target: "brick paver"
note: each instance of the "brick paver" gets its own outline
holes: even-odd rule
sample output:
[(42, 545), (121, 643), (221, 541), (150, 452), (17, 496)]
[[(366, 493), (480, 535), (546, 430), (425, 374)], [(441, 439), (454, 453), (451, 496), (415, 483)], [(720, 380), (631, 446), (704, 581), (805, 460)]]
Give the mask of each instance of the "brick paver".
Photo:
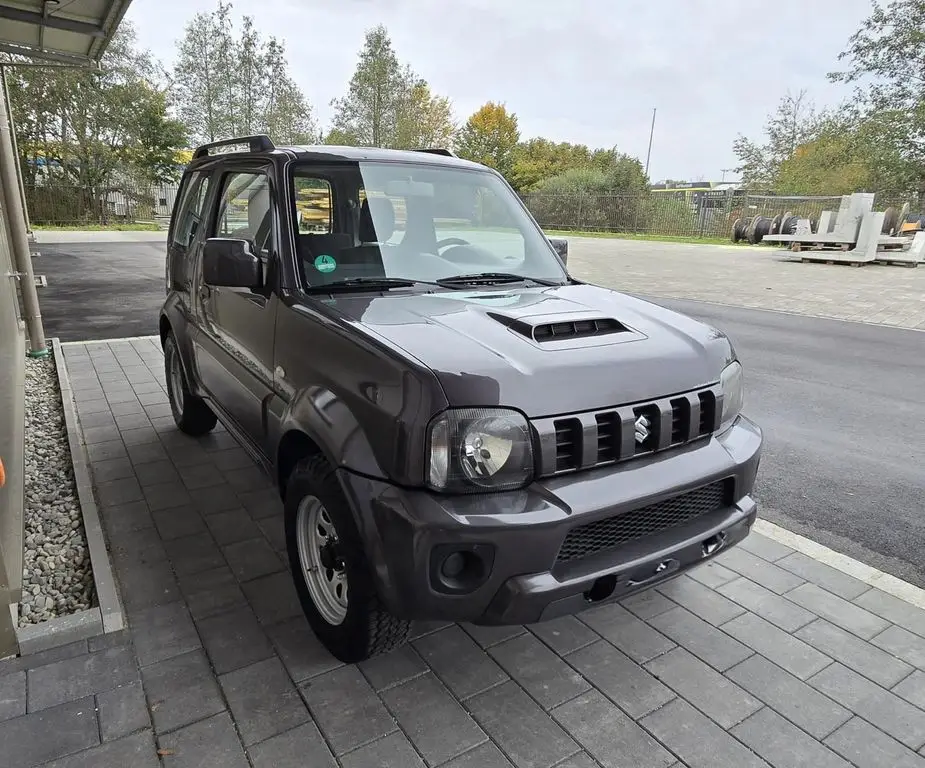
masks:
[(692, 299), (753, 308), (777, 310), (815, 316), (876, 323), (909, 328), (925, 329), (925, 269), (871, 264), (856, 268), (841, 264), (825, 265), (790, 261), (789, 255), (770, 249), (696, 245), (647, 241), (570, 237), (569, 267), (576, 277), (631, 293), (667, 298)]
[(279, 497), (224, 430), (197, 441), (179, 434), (169, 417), (158, 345), (154, 339), (64, 347), (112, 555), (128, 617), (129, 630), (0, 663), (0, 740), (4, 766), (90, 767), (311, 768), (602, 768), (631, 765), (647, 768), (797, 767), (925, 768), (925, 613), (757, 534), (707, 568), (617, 604), (530, 627), (482, 627), (421, 623), (408, 646), (355, 666), (343, 666), (321, 648), (301, 614), (286, 564)]

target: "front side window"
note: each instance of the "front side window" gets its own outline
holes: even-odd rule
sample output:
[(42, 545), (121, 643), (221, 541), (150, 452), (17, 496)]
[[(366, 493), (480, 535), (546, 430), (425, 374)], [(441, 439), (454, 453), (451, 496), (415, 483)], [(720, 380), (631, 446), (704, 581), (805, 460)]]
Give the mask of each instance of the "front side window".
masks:
[(502, 273), (560, 283), (567, 277), (548, 240), (525, 211), (514, 193), (499, 177), (491, 172), (425, 164), (371, 161), (330, 167), (322, 174), (308, 165), (294, 167), (291, 192), (295, 207), (299, 261), (304, 282), (312, 286), (352, 277), (388, 277), (430, 282), (463, 275)]
[(256, 254), (266, 256), (272, 248), (272, 230), (273, 226), (272, 207), (269, 180), (264, 173), (236, 172), (227, 174), (224, 180), (215, 229), (215, 236), (248, 240), (253, 244)]
[(173, 235), (173, 243), (183, 249), (187, 249), (192, 242), (202, 222), (204, 211), (204, 206), (209, 187), (209, 175), (199, 172), (194, 172), (190, 177), (184, 189), (182, 198), (177, 213)]

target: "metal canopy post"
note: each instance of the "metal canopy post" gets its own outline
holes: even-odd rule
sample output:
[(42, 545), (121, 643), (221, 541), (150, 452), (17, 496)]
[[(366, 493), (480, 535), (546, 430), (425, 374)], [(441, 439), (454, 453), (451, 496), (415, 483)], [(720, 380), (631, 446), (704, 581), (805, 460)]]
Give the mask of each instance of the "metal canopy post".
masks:
[[(6, 98), (0, 98), (0, 199), (4, 204), (4, 213), (9, 233), (10, 247), (22, 295), (23, 315), (29, 339), (30, 348), (28, 354), (33, 357), (43, 357), (49, 354), (41, 317), (29, 245), (27, 226), (24, 213), (25, 201), (21, 198), (19, 180), (16, 168), (17, 158), (14, 151), (11, 131), (12, 117), (7, 111)], [(0, 77), (5, 94), (6, 82), (5, 68), (0, 68)]]
[(6, 111), (9, 118), (9, 123), (14, 156), (17, 158), (16, 168), (24, 219), (26, 226), (27, 234), (32, 234), (25, 192), (24, 180), (21, 165), (18, 161), (19, 155), (15, 121), (12, 115), (12, 104), (10, 95), (8, 82), (6, 78), (6, 68), (0, 63), (0, 98), (4, 99)]

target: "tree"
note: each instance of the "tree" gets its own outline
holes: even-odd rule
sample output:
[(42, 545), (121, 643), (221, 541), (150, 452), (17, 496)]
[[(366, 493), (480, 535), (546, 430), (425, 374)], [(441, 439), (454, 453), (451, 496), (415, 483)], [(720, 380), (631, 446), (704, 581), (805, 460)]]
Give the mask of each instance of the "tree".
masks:
[[(137, 182), (160, 182), (176, 179), (179, 170), (174, 158), (186, 139), (183, 125), (169, 117), (165, 74), (147, 51), (137, 50), (134, 29), (130, 23), (122, 22), (103, 59), (101, 72), (70, 68), (48, 70), (12, 67), (10, 82), (12, 109), (18, 124), (20, 157), (26, 184), (58, 190), (75, 205), (67, 216), (99, 219), (105, 216), (105, 200), (116, 190), (125, 197), (139, 199)], [(42, 197), (48, 205), (59, 204), (53, 193)], [(34, 210), (34, 219), (41, 220), (42, 211)]]
[(592, 163), (592, 155), (587, 146), (565, 142), (556, 143), (539, 137), (518, 144), (515, 150), (510, 180), (515, 189), (522, 193), (530, 192), (545, 180), (573, 168), (589, 167)]
[(508, 112), (505, 105), (492, 102), (488, 102), (471, 116), (459, 133), (456, 144), (458, 154), (467, 159), (493, 167), (505, 176), (512, 175), (516, 151), (520, 136), (516, 114)]
[(605, 169), (594, 167), (589, 161), (585, 166), (572, 168), (539, 184), (528, 198), (531, 210), (543, 226), (549, 228), (561, 228), (598, 229), (614, 231), (624, 231), (645, 228), (648, 184), (642, 164), (637, 158), (614, 152), (611, 164)]
[(265, 72), (266, 82), (264, 98), (258, 102), (263, 112), (263, 119), (258, 125), (262, 126), (271, 137), (283, 143), (296, 144), (314, 144), (320, 140), (320, 134), (312, 115), (312, 111), (304, 95), (289, 74), (284, 45), (271, 37), (265, 47), (261, 63)]
[(779, 102), (776, 112), (768, 115), (765, 127), (765, 142), (759, 144), (741, 135), (734, 141), (733, 150), (739, 162), (736, 171), (747, 186), (773, 188), (781, 163), (790, 158), (798, 147), (813, 139), (825, 114), (817, 112), (813, 104), (807, 97), (805, 89), (794, 96), (789, 91)]
[(401, 68), (386, 29), (382, 24), (366, 32), (364, 45), (359, 54), (357, 67), (350, 81), (347, 96), (331, 101), (335, 111), (331, 130), (344, 140), (338, 143), (354, 144), (376, 147), (392, 147), (396, 144), (399, 116), (410, 86), (411, 73)]
[(241, 135), (264, 133), (283, 143), (303, 143), (317, 140), (317, 130), (310, 105), (290, 75), (284, 44), (274, 37), (263, 40), (251, 17), (244, 15), (237, 39), (230, 14), (232, 3), (219, 0), (216, 10), (195, 15), (187, 25), (179, 44), (174, 76), (179, 114), (196, 141), (205, 142)]
[(230, 108), (227, 82), (222, 71), (232, 45), (228, 13), (231, 5), (220, 2), (217, 11), (197, 13), (185, 28), (183, 37), (177, 45), (177, 60), (174, 71), (174, 80), (179, 114), (193, 138), (200, 142), (210, 142), (233, 134), (233, 113)]
[(849, 65), (846, 69), (829, 73), (830, 81), (856, 84), (857, 108), (867, 123), (875, 146), (884, 149), (884, 139), (893, 146), (890, 174), (897, 181), (902, 180), (918, 193), (921, 201), (925, 204), (925, 37), (922, 33), (920, 20), (925, 17), (925, 0), (892, 0), (885, 6), (874, 0), (872, 12), (849, 39), (846, 48), (838, 57)]
[(448, 148), (452, 147), (456, 130), (451, 103), (448, 98), (432, 94), (430, 87), (424, 80), (417, 80), (405, 93), (399, 109), (396, 127), (395, 147), (405, 149), (429, 147), (437, 147)]
[(868, 188), (871, 180), (870, 168), (854, 137), (850, 135), (826, 134), (798, 147), (791, 157), (781, 162), (774, 191), (789, 195), (843, 195)]

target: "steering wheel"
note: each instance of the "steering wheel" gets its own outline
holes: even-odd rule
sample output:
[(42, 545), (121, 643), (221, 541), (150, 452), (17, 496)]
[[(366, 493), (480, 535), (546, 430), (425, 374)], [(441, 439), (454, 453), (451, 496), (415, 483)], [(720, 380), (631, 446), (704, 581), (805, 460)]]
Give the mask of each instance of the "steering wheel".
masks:
[(437, 247), (438, 251), (442, 248), (452, 245), (465, 246), (472, 245), (467, 241), (457, 237), (451, 237), (443, 239), (437, 242)]

